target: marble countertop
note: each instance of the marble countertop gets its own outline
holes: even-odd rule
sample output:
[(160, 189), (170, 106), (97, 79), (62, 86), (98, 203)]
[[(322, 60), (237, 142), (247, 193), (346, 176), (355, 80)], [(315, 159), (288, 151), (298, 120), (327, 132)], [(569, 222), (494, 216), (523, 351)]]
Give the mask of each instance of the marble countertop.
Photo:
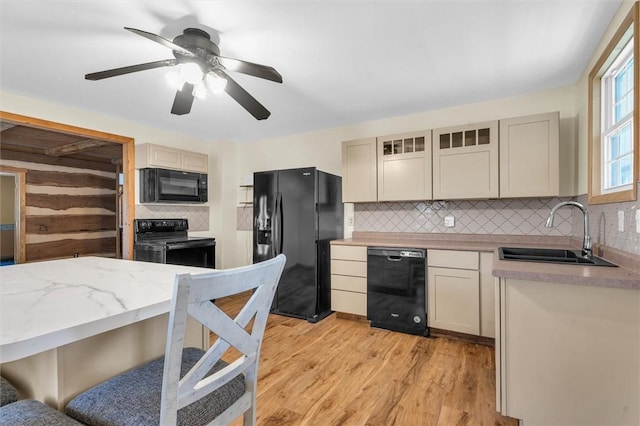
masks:
[[(414, 248), (460, 250), (494, 252), (492, 275), (497, 277), (537, 281), (633, 289), (640, 290), (640, 272), (623, 267), (610, 267), (571, 265), (562, 265), (546, 263), (511, 261), (500, 260), (497, 253), (498, 247), (536, 247), (559, 248), (577, 248), (568, 237), (556, 237), (490, 236), (458, 234), (454, 235), (442, 234), (423, 234), (361, 233), (349, 239), (331, 241), (331, 244), (368, 246), (381, 246)], [(601, 257), (618, 265), (622, 265), (620, 258)]]
[(96, 257), (80, 257), (68, 259), (19, 264), (0, 268), (0, 363), (13, 361), (168, 312), (176, 273), (191, 273), (210, 272), (210, 269)]

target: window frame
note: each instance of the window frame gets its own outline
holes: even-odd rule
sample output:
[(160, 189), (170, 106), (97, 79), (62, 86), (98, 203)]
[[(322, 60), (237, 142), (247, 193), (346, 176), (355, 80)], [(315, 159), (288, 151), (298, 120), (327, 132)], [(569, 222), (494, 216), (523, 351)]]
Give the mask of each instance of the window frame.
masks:
[[(637, 200), (637, 188), (639, 173), (640, 148), (638, 126), (640, 122), (640, 110), (639, 105), (640, 93), (640, 73), (639, 69), (640, 49), (640, 4), (636, 1), (589, 74), (588, 101), (589, 114), (588, 133), (588, 204), (599, 204), (632, 201)], [(603, 127), (603, 114), (607, 112), (603, 106), (602, 90), (606, 73), (622, 52), (629, 41), (633, 41), (633, 73), (634, 83), (632, 128), (633, 126), (633, 161), (632, 180), (631, 184), (622, 186), (620, 190), (613, 189), (609, 190), (603, 188), (603, 170), (602, 159), (604, 154), (601, 139)]]

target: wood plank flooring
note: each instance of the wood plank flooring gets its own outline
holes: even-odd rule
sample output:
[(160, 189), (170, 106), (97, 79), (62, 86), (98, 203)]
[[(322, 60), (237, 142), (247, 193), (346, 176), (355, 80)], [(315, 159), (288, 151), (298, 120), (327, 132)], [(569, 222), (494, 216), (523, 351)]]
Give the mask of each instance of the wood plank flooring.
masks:
[[(315, 324), (302, 320), (275, 315), (270, 315), (264, 340), (259, 368), (258, 397), (258, 424), (262, 426), (281, 425), (367, 425), (374, 426), (517, 425), (517, 420), (501, 416), (495, 409), (495, 377), (493, 348), (443, 337), (426, 338), (372, 328), (366, 322), (340, 319), (334, 314)], [(216, 303), (229, 314), (239, 311), (247, 296), (219, 299)], [(239, 419), (232, 425), (239, 426), (243, 422)]]

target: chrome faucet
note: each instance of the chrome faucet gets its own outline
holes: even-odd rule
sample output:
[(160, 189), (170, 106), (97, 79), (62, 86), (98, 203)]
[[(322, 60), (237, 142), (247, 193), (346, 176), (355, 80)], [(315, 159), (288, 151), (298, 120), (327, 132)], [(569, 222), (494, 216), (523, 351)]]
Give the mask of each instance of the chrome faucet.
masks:
[(592, 248), (591, 237), (589, 234), (589, 216), (588, 211), (586, 207), (580, 203), (575, 201), (564, 201), (566, 202), (561, 202), (554, 206), (551, 211), (546, 222), (546, 227), (553, 227), (555, 212), (561, 207), (566, 205), (575, 207), (581, 210), (583, 214), (584, 224), (584, 231), (582, 251), (583, 256), (588, 257), (592, 257)]

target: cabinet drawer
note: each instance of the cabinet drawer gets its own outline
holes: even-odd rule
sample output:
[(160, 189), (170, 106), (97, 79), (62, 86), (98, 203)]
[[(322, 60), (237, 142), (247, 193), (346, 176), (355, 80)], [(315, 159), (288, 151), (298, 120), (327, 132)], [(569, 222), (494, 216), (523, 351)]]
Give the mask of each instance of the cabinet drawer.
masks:
[(363, 262), (340, 260), (331, 260), (331, 274), (346, 275), (350, 276), (367, 277), (367, 263)]
[(337, 290), (342, 290), (355, 292), (366, 293), (367, 291), (367, 280), (365, 277), (355, 276), (335, 275), (331, 274), (331, 288)]
[(449, 268), (479, 270), (479, 253), (474, 251), (437, 250), (427, 250), (427, 260), (428, 266), (448, 267)]
[(367, 246), (359, 246), (337, 245), (331, 245), (331, 259), (352, 260), (357, 261), (361, 261), (366, 262), (367, 258)]
[(367, 315), (367, 297), (366, 293), (359, 293), (337, 290), (331, 290), (331, 308), (333, 311), (365, 316)]

